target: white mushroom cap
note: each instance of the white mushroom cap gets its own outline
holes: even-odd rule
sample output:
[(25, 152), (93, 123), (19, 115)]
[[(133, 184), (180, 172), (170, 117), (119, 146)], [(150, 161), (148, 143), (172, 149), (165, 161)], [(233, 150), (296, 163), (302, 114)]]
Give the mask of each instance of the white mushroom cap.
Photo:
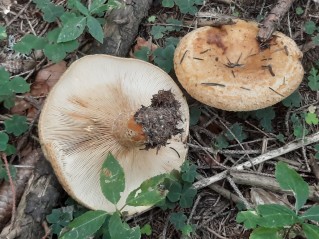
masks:
[(279, 32), (274, 32), (268, 48), (264, 49), (261, 48), (256, 38), (258, 31), (257, 23), (240, 20), (236, 20), (235, 24), (216, 27), (209, 26), (196, 29), (182, 38), (175, 52), (174, 59), (174, 68), (178, 79), (187, 92), (198, 101), (217, 108), (232, 111), (249, 111), (267, 107), (279, 102), (296, 90), (303, 79), (304, 71), (301, 63), (302, 53), (292, 39)]
[[(188, 105), (182, 93), (170, 76), (156, 66), (140, 60), (120, 58), (106, 55), (90, 55), (82, 58), (73, 63), (60, 79), (50, 93), (42, 110), (39, 123), (39, 135), (41, 144), (46, 157), (50, 161), (59, 180), (66, 191), (80, 203), (91, 209), (98, 209), (110, 212), (115, 211), (115, 207), (104, 197), (100, 188), (100, 171), (108, 153), (111, 152), (123, 167), (126, 179), (126, 187), (116, 208), (122, 208), (129, 193), (140, 186), (143, 181), (156, 175), (169, 172), (174, 169), (178, 170), (185, 159), (187, 152), (186, 141), (188, 133), (189, 119)], [(157, 94), (159, 90), (171, 90), (179, 104), (182, 119), (177, 128), (185, 130), (167, 141), (167, 145), (158, 149), (140, 150), (145, 147), (138, 141), (140, 136), (128, 128), (129, 120), (142, 105), (147, 106), (151, 104), (152, 95)], [(148, 207), (128, 207), (124, 208), (130, 215), (142, 211)]]

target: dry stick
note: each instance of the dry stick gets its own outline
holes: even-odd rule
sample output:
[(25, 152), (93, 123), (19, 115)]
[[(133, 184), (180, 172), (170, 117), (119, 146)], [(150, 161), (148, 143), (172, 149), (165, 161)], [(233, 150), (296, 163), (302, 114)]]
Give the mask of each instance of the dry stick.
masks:
[(262, 23), (259, 31), (257, 35), (257, 38), (259, 42), (266, 42), (271, 36), (276, 29), (276, 27), (279, 23), (283, 16), (284, 16), (291, 6), (294, 0), (278, 0), (277, 4), (275, 6), (270, 12), (263, 22)]
[(33, 0), (30, 0), (18, 13), (15, 17), (12, 18), (10, 22), (7, 23), (5, 27), (6, 27), (6, 28), (14, 22), (24, 11), (28, 8), (32, 1)]
[[(251, 160), (231, 168), (230, 170), (242, 170), (246, 168), (249, 168), (253, 166), (266, 161), (298, 149), (302, 147), (319, 141), (319, 132), (308, 136), (303, 139), (292, 142), (286, 145), (275, 150), (270, 151), (255, 158), (252, 158)], [(226, 178), (230, 172), (227, 170), (208, 178), (202, 179), (193, 184), (195, 188), (200, 189), (205, 187), (211, 184)]]

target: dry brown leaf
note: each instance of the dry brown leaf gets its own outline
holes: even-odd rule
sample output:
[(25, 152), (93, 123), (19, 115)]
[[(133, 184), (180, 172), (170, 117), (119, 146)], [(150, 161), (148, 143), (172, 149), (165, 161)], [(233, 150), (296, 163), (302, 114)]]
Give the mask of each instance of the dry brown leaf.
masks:
[(286, 197), (281, 196), (272, 192), (259, 188), (251, 188), (250, 194), (251, 198), (251, 200), (254, 204), (255, 206), (259, 205), (268, 204), (278, 204), (290, 207), (290, 208), (294, 208), (293, 207), (289, 202)]
[[(136, 42), (136, 43), (131, 49), (129, 54), (131, 58), (136, 58), (134, 54), (137, 51), (142, 49), (142, 47), (146, 47), (152, 51), (156, 50), (159, 47), (156, 44), (152, 43), (151, 38), (148, 40), (145, 39), (141, 37), (137, 37)], [(151, 58), (151, 62), (153, 60), (152, 56)]]

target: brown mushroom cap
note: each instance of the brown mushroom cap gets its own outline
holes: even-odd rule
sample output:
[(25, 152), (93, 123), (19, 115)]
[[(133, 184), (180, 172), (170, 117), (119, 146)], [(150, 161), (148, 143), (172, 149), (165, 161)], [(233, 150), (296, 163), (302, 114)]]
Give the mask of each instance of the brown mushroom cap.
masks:
[(278, 31), (274, 33), (268, 47), (264, 49), (260, 48), (259, 43), (256, 39), (258, 28), (257, 23), (237, 20), (235, 24), (218, 27), (204, 27), (194, 30), (182, 38), (175, 52), (174, 59), (174, 67), (178, 79), (187, 92), (193, 97), (203, 103), (221, 109), (232, 111), (249, 111), (267, 107), (279, 102), (296, 90), (301, 82), (304, 74), (304, 71), (300, 61), (302, 54), (293, 40)]
[[(90, 55), (82, 58), (73, 63), (61, 77), (50, 93), (42, 110), (39, 123), (39, 134), (41, 145), (46, 157), (50, 161), (59, 180), (66, 191), (80, 203), (91, 209), (98, 209), (113, 212), (116, 208), (103, 196), (100, 186), (100, 173), (103, 163), (110, 151), (124, 168), (126, 186), (117, 207), (121, 208), (130, 192), (139, 187), (142, 182), (148, 178), (180, 168), (186, 157), (187, 152), (186, 141), (188, 134), (189, 118), (188, 105), (182, 93), (170, 76), (156, 66), (140, 60), (120, 58), (104, 55)], [(131, 119), (142, 105), (147, 106), (151, 104), (152, 97), (162, 90), (171, 91), (180, 105), (181, 120), (177, 127), (183, 131), (169, 139), (166, 146), (145, 150), (145, 146), (140, 142), (144, 135), (136, 133), (142, 128)], [(150, 207), (133, 207), (127, 206), (123, 209), (130, 215), (142, 211)]]

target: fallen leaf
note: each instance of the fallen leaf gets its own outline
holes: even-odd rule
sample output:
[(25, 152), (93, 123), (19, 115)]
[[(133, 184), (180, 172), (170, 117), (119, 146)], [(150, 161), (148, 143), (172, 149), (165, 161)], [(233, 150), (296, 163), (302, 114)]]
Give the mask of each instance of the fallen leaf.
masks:
[[(142, 49), (142, 47), (147, 47), (152, 52), (159, 47), (156, 44), (152, 43), (151, 38), (148, 40), (145, 39), (141, 37), (137, 37), (136, 42), (136, 43), (131, 49), (129, 54), (131, 58), (136, 58), (134, 54), (137, 51)], [(148, 60), (152, 61), (153, 59), (153, 57), (152, 57)]]

